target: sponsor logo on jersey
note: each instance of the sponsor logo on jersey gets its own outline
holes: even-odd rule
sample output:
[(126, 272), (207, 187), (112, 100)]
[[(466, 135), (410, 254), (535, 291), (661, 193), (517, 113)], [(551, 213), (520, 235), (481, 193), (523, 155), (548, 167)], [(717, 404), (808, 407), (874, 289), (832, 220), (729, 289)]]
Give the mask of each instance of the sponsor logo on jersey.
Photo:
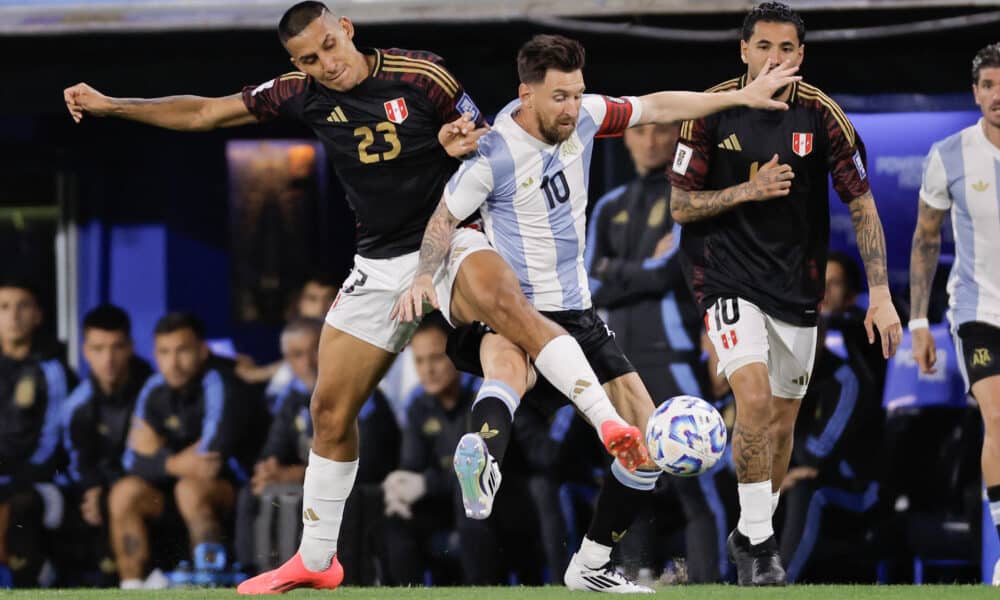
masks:
[(178, 416), (174, 415), (170, 415), (170, 416), (166, 418), (164, 423), (164, 427), (170, 430), (176, 431), (180, 429), (181, 422)]
[(794, 153), (800, 157), (804, 157), (811, 153), (813, 146), (813, 133), (806, 133), (796, 132), (792, 134), (792, 148)]
[(972, 183), (972, 188), (977, 192), (986, 192), (989, 187), (989, 183), (980, 180), (973, 184)]
[(24, 376), (18, 382), (15, 387), (14, 396), (14, 400), (15, 406), (21, 409), (26, 409), (31, 407), (35, 401), (35, 381), (29, 376)]
[(342, 123), (346, 123), (347, 119), (345, 114), (340, 106), (336, 106), (331, 112), (326, 120), (329, 122)]
[(624, 224), (628, 223), (629, 219), (629, 215), (627, 210), (623, 210), (618, 213), (612, 220), (612, 224)]
[(862, 159), (859, 150), (856, 150), (852, 158), (860, 178), (862, 180), (866, 179), (867, 175), (863, 160)]
[(470, 113), (473, 121), (478, 120), (481, 114), (477, 106), (468, 93), (463, 93), (463, 94), (456, 104), (456, 109), (460, 114)]
[(674, 172), (680, 175), (685, 175), (691, 159), (692, 149), (687, 145), (678, 142), (676, 148), (675, 159), (672, 168)]
[(422, 431), (424, 435), (431, 436), (436, 435), (442, 431), (443, 427), (441, 422), (437, 419), (433, 417), (429, 417), (422, 425)]
[(667, 211), (667, 201), (665, 197), (660, 197), (654, 204), (650, 212), (647, 225), (652, 228), (658, 227), (662, 225), (665, 219)]
[(403, 123), (408, 116), (408, 109), (404, 98), (401, 97), (384, 103), (385, 114), (388, 120), (398, 125)]
[(742, 151), (741, 145), (735, 133), (731, 134), (720, 143), (718, 145), (719, 148), (738, 152)]

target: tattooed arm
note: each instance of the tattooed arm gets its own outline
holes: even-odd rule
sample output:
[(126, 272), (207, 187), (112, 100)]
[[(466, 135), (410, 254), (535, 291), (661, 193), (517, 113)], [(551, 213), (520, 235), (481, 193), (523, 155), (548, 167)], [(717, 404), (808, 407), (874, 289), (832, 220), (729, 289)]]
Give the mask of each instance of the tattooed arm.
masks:
[(857, 244), (866, 272), (869, 288), (888, 285), (886, 261), (886, 250), (884, 234), (880, 219), (870, 190), (849, 203), (850, 214), (856, 237)]
[(710, 218), (727, 211), (743, 202), (758, 201), (785, 196), (789, 194), (794, 173), (788, 164), (778, 164), (778, 157), (776, 153), (770, 161), (761, 166), (755, 175), (747, 182), (721, 190), (703, 191), (686, 191), (678, 187), (673, 188), (671, 196), (671, 215), (676, 222), (684, 224)]
[(902, 331), (898, 315), (892, 303), (888, 283), (885, 238), (872, 193), (868, 191), (850, 201), (849, 208), (859, 250), (866, 272), (869, 288), (869, 306), (865, 321), (865, 325), (870, 344), (875, 340), (873, 325), (878, 329), (882, 340), (883, 354), (885, 358), (893, 356), (902, 336)]
[(400, 298), (390, 317), (410, 321), (423, 315), (423, 305), (425, 301), (435, 308), (440, 308), (434, 287), (433, 278), (434, 274), (445, 260), (449, 251), (452, 234), (460, 221), (449, 210), (446, 201), (443, 197), (437, 208), (431, 217), (425, 230), (419, 254), (418, 263), (412, 285)]
[(911, 319), (927, 318), (930, 292), (939, 256), (941, 240), (941, 227), (947, 211), (934, 208), (923, 201), (919, 201), (918, 218), (912, 241), (910, 268), (910, 283)]
[[(941, 227), (947, 211), (932, 207), (926, 201), (920, 200), (918, 211), (918, 219), (912, 241), (910, 272), (911, 319), (927, 319), (930, 293), (939, 256), (941, 239)], [(936, 359), (936, 345), (928, 327), (912, 328), (913, 346), (913, 354), (921, 373), (936, 373), (934, 366)]]

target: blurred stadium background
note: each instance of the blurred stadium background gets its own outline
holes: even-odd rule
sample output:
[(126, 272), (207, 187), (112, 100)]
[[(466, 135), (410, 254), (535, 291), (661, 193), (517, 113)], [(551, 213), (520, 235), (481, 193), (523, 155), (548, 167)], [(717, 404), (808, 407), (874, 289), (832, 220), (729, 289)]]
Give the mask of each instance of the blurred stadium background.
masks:
[[(326, 163), (319, 159), (318, 190), (287, 221), (306, 230), (265, 232), (255, 228), (256, 210), (238, 190), (243, 180), (241, 152), (258, 156), (311, 147), (311, 132), (287, 122), (194, 134), (172, 132), (115, 120), (86, 119), (77, 127), (66, 113), (61, 91), (81, 80), (112, 96), (151, 97), (183, 93), (220, 97), (292, 69), (273, 29), (288, 1), (0, 0), (0, 264), (25, 266), (40, 282), (48, 329), (69, 347), (69, 364), (85, 374), (79, 352), (82, 314), (101, 302), (114, 302), (130, 311), (137, 353), (151, 360), (153, 324), (168, 309), (193, 309), (207, 324), (208, 336), (263, 363), (278, 359), (277, 339), (287, 298), (302, 281), (308, 260), (338, 279), (349, 272), (353, 247), (353, 218)], [(789, 3), (804, 16), (808, 30), (803, 76), (839, 101), (867, 143), (869, 171), (886, 232), (893, 290), (905, 304), (910, 249), (922, 163), (930, 144), (974, 122), (980, 116), (970, 93), (970, 60), (977, 50), (1000, 38), (1000, 3), (992, 1), (926, 0), (794, 0)], [(580, 39), (588, 50), (587, 89), (614, 95), (635, 95), (663, 89), (701, 90), (741, 73), (737, 30), (751, 2), (740, 0), (347, 0), (330, 4), (357, 23), (357, 45), (424, 49), (440, 54), (486, 114), (492, 115), (513, 97), (517, 84), (514, 63), (517, 48), (534, 33), (559, 32)], [(988, 512), (978, 521), (966, 517), (967, 539), (985, 540), (971, 549), (954, 549), (963, 565), (983, 565), (952, 577), (968, 581), (991, 572), (999, 551)], [(592, 200), (633, 176), (627, 154), (620, 140), (599, 141), (591, 182)], [(853, 231), (845, 209), (831, 193), (833, 247), (854, 254)], [(281, 252), (281, 240), (294, 239), (295, 252)], [(943, 256), (952, 252), (946, 227)]]

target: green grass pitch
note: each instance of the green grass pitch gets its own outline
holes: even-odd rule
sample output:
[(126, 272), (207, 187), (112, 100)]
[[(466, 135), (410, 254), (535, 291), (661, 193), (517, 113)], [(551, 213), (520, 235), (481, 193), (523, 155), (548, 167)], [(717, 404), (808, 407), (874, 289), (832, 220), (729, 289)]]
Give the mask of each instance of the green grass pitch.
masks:
[[(791, 586), (784, 588), (744, 589), (733, 586), (714, 585), (708, 586), (659, 587), (655, 597), (682, 600), (719, 600), (753, 598), (770, 598), (800, 600), (876, 599), (881, 600), (959, 600), (997, 598), (1000, 591), (986, 586), (955, 585), (951, 586)], [(523, 587), (487, 588), (346, 588), (330, 592), (300, 590), (284, 595), (292, 600), (327, 598), (334, 600), (573, 600), (601, 598), (598, 594), (571, 592), (559, 586), (529, 588)], [(0, 591), (0, 600), (67, 600), (181, 600), (239, 598), (233, 589), (187, 589), (155, 591), (83, 590), (42, 590)]]

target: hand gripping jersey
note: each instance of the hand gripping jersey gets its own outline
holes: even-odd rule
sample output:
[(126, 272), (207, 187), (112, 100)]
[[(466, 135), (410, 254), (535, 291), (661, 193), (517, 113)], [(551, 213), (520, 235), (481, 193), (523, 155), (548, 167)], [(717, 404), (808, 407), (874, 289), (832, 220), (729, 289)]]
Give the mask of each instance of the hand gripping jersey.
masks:
[(588, 279), (583, 258), (590, 163), (595, 137), (617, 135), (639, 120), (642, 104), (635, 98), (615, 98), (589, 94), (584, 96), (575, 131), (566, 141), (551, 145), (530, 135), (513, 118), (520, 102), (509, 104), (497, 118), (492, 130), (481, 139), (476, 157), (466, 161), (446, 186), (444, 197), (453, 216), (461, 220), (480, 209), (488, 239), (515, 271), (526, 296), (539, 311), (583, 310), (591, 306)]
[[(736, 296), (751, 301), (768, 315), (797, 326), (815, 326), (817, 319), (817, 305), (824, 293), (824, 275), (829, 243), (828, 175), (832, 175), (834, 187), (845, 204), (869, 191), (864, 144), (838, 105), (817, 88), (801, 81), (792, 85), (788, 111), (770, 111), (738, 107), (683, 124), (670, 176), (673, 188), (688, 191), (720, 190), (746, 182), (777, 153), (780, 164), (790, 164), (795, 174), (790, 195), (758, 202), (746, 202), (715, 217), (684, 225), (681, 244), (696, 300), (704, 311), (719, 298)], [(721, 84), (708, 91), (727, 91), (745, 86), (745, 76)]]
[(364, 49), (364, 53), (375, 56), (372, 74), (359, 85), (345, 93), (326, 88), (302, 72), (292, 72), (242, 91), (243, 100), (249, 111), (262, 121), (280, 117), (301, 121), (316, 133), (345, 190), (347, 199), (357, 218), (357, 245), (360, 256), (376, 259), (392, 258), (418, 250), (427, 221), (440, 201), (442, 188), (458, 165), (439, 144), (437, 137), (440, 127), (469, 111), (479, 125), (484, 122), (479, 110), (454, 77), (442, 65), (442, 59), (432, 53), (394, 49)]

